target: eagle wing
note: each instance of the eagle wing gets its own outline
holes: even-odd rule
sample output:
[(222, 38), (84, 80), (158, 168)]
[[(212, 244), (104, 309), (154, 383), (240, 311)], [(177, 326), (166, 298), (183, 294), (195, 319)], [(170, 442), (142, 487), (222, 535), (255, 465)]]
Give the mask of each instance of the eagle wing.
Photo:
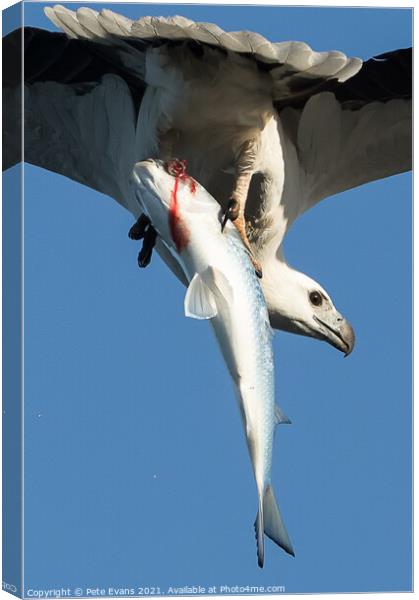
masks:
[(277, 103), (281, 123), (287, 140), (288, 150), (296, 159), (301, 192), (298, 196), (285, 194), (283, 201), (286, 211), (288, 198), (294, 205), (287, 211), (292, 217), (287, 223), (288, 228), (295, 218), (324, 198), (372, 181), (407, 171), (412, 168), (412, 49), (401, 49), (378, 56), (365, 62), (359, 72), (344, 83), (328, 82), (323, 91), (310, 97), (305, 103), (289, 103), (285, 106)]
[[(135, 22), (106, 9), (98, 12), (82, 7), (75, 12), (59, 6), (45, 8), (46, 16), (65, 33), (51, 32), (33, 28), (15, 31), (3, 39), (4, 62), (6, 66), (4, 81), (4, 168), (23, 160), (66, 176), (114, 198), (130, 209), (129, 181), (133, 165), (139, 159), (138, 120), (140, 106), (146, 88), (145, 75), (146, 50), (151, 47), (185, 44), (194, 56), (202, 56), (202, 67), (205, 68), (205, 48), (218, 49), (221, 56), (242, 55), (257, 62), (259, 69), (270, 73), (272, 82), (272, 97), (303, 102), (330, 80), (344, 81), (359, 70), (362, 62), (338, 52), (315, 52), (302, 42), (271, 43), (260, 35), (245, 31), (228, 33), (212, 23), (196, 23), (183, 17), (144, 17)], [(21, 156), (21, 93), (21, 62), (22, 34), (24, 51), (24, 95), (25, 133), (24, 156)]]

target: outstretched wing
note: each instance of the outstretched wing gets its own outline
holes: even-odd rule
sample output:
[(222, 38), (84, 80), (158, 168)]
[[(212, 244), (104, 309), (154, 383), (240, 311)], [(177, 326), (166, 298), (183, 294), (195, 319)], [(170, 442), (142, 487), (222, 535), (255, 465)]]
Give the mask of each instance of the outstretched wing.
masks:
[[(3, 80), (4, 115), (3, 120), (3, 169), (23, 160), (66, 176), (114, 198), (124, 205), (129, 192), (127, 188), (135, 154), (135, 138), (137, 115), (144, 88), (143, 80), (132, 75), (127, 58), (116, 49), (109, 54), (95, 43), (87, 40), (69, 39), (66, 35), (32, 28), (11, 32), (3, 41), (3, 56), (6, 67)], [(25, 119), (23, 156), (21, 156), (21, 59), (22, 35), (24, 35), (24, 109)]]
[[(390, 53), (366, 62), (360, 71), (362, 62), (338, 52), (314, 52), (305, 44), (298, 42), (271, 43), (259, 35), (245, 31), (229, 33), (210, 23), (196, 23), (182, 17), (160, 18), (146, 17), (133, 21), (108, 10), (97, 12), (83, 7), (74, 12), (62, 7), (46, 7), (47, 16), (65, 33), (55, 33), (29, 28), (24, 29), (25, 157), (20, 156), (21, 122), (20, 29), (4, 38), (4, 146), (5, 168), (22, 159), (66, 176), (113, 197), (130, 209), (129, 182), (133, 164), (144, 157), (139, 155), (138, 115), (146, 85), (146, 50), (151, 46), (186, 44), (192, 55), (201, 57), (203, 69), (207, 60), (206, 47), (219, 48), (221, 58), (237, 53), (256, 61), (260, 69), (270, 74), (272, 82), (272, 98), (279, 113), (284, 136), (285, 186), (282, 201), (288, 227), (296, 217), (324, 197), (363, 183), (410, 169), (411, 156), (411, 55), (408, 50)], [(220, 185), (229, 186), (218, 172), (214, 174)]]
[[(298, 42), (271, 43), (260, 35), (248, 32), (226, 32), (212, 23), (196, 23), (183, 17), (159, 18), (146, 17), (133, 21), (108, 10), (98, 12), (83, 7), (74, 12), (60, 6), (45, 8), (46, 16), (65, 33), (56, 33), (30, 28), (24, 29), (25, 160), (38, 166), (57, 172), (109, 195), (128, 207), (128, 183), (134, 162), (142, 157), (137, 155), (137, 118), (145, 87), (145, 50), (151, 46), (185, 43), (193, 55), (202, 57), (203, 69), (207, 59), (205, 48), (219, 48), (221, 58), (236, 53), (250, 57), (272, 76), (273, 97), (306, 99), (328, 80), (344, 81), (359, 70), (362, 61), (348, 57), (339, 52), (314, 52), (305, 44)], [(22, 31), (18, 30), (3, 38), (4, 60), (7, 67), (4, 82), (5, 117), (4, 122), (4, 164), (6, 168), (21, 160), (20, 135), (21, 91), (20, 56)]]
[[(410, 170), (412, 161), (412, 49), (401, 49), (378, 56), (364, 63), (360, 72), (344, 83), (328, 82), (322, 92), (313, 96), (306, 103), (290, 103), (285, 107), (277, 106), (280, 113), (280, 119), (293, 153), (297, 157), (301, 192), (297, 199), (294, 195), (290, 200), (294, 205), (289, 212), (295, 218), (324, 198), (368, 182)], [(287, 200), (286, 196), (283, 201), (286, 206)]]

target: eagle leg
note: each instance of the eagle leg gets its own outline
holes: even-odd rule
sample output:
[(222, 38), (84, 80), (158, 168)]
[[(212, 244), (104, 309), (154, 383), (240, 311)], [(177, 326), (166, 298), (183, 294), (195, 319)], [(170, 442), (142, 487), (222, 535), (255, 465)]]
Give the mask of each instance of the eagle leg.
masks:
[(128, 235), (130, 239), (135, 240), (139, 240), (143, 239), (147, 229), (150, 225), (150, 220), (145, 214), (141, 214), (136, 222), (130, 229)]
[(241, 237), (244, 244), (251, 256), (252, 262), (258, 277), (262, 278), (262, 270), (260, 265), (254, 256), (252, 248), (246, 232), (245, 209), (246, 202), (251, 180), (255, 170), (255, 165), (260, 136), (257, 136), (245, 142), (241, 147), (236, 160), (235, 169), (235, 180), (234, 187), (222, 220), (222, 230), (225, 226), (227, 220), (231, 220), (236, 227)]
[(256, 273), (257, 277), (262, 278), (263, 274), (262, 269), (258, 261), (254, 258), (252, 249), (249, 242), (246, 231), (246, 225), (245, 221), (244, 216), (240, 216), (235, 220), (233, 221), (242, 239), (242, 240), (250, 255), (250, 258)]
[(146, 231), (145, 231), (142, 248), (138, 256), (138, 264), (140, 268), (145, 268), (150, 264), (154, 247), (156, 242), (157, 233), (153, 226), (150, 225)]
[(140, 268), (145, 268), (150, 263), (154, 246), (156, 241), (157, 234), (155, 230), (151, 225), (151, 221), (145, 214), (141, 214), (134, 225), (130, 228), (128, 235), (131, 240), (139, 240), (143, 239), (143, 244), (140, 252), (138, 255), (138, 264)]

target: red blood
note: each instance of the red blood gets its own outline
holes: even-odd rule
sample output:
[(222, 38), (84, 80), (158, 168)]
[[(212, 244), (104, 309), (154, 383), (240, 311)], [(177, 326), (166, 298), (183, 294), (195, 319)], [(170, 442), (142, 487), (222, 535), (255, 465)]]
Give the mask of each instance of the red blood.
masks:
[(189, 177), (190, 190), (192, 194), (195, 194), (197, 189), (197, 185), (195, 180), (193, 178)]
[(174, 160), (168, 162), (166, 165), (167, 172), (171, 175), (182, 178), (182, 179), (186, 178), (186, 162), (187, 161), (183, 160), (174, 159)]
[(172, 190), (171, 200), (169, 208), (169, 223), (170, 231), (178, 252), (180, 252), (189, 244), (190, 234), (185, 224), (180, 217), (177, 195), (180, 177), (176, 175), (173, 191)]
[(196, 181), (191, 177), (187, 175), (186, 168), (186, 161), (176, 159), (166, 163), (166, 169), (169, 174), (175, 177), (175, 181), (169, 208), (169, 223), (170, 231), (178, 252), (180, 252), (188, 245), (190, 238), (190, 233), (180, 215), (177, 195), (179, 187), (179, 180), (183, 183), (189, 183), (189, 187), (192, 194), (196, 194), (197, 186)]
[(166, 169), (169, 174), (178, 178), (184, 183), (189, 182), (190, 190), (192, 194), (196, 194), (197, 186), (196, 181), (191, 177), (187, 175), (186, 169), (187, 165), (186, 160), (175, 159), (166, 163)]

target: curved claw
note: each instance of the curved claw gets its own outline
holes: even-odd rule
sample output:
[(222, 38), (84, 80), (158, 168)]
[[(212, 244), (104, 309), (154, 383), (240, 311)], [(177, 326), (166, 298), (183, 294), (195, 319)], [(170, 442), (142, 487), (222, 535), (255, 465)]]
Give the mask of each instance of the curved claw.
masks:
[(150, 224), (150, 220), (145, 214), (141, 214), (136, 222), (130, 229), (128, 235), (130, 239), (135, 240), (140, 240), (144, 238), (147, 229)]
[(223, 231), (228, 220), (234, 221), (238, 218), (239, 214), (240, 207), (238, 201), (234, 199), (230, 199), (226, 209), (224, 213), (221, 225), (221, 230)]
[(253, 259), (253, 265), (255, 269), (255, 273), (258, 278), (261, 279), (262, 279), (263, 275), (262, 269), (259, 264), (255, 261)]
[(156, 242), (157, 234), (156, 230), (150, 225), (145, 234), (142, 248), (138, 256), (138, 266), (141, 268), (145, 268), (150, 264), (154, 247)]

